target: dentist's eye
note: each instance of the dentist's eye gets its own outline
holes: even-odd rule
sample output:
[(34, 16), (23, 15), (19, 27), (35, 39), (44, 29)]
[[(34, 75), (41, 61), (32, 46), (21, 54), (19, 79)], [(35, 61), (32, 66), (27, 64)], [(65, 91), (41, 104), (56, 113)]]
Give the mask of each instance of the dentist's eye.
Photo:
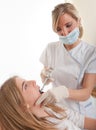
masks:
[(61, 28), (57, 27), (57, 32), (60, 32), (61, 30)]
[(67, 23), (66, 26), (68, 28), (70, 28), (72, 25), (72, 23)]

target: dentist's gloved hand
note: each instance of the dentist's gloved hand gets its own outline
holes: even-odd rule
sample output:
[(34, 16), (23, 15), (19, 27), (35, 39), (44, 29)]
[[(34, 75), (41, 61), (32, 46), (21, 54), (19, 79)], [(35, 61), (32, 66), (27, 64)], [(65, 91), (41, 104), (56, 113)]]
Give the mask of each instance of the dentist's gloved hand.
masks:
[(48, 85), (49, 83), (54, 81), (54, 79), (52, 77), (52, 73), (53, 69), (51, 68), (44, 68), (41, 72), (40, 76), (41, 76), (42, 83), (44, 83), (47, 77), (48, 79), (45, 85)]
[(60, 87), (56, 87), (49, 90), (41, 95), (39, 99), (38, 99), (36, 103), (37, 105), (42, 104), (44, 105), (52, 103), (58, 102), (62, 99), (64, 98), (68, 98), (69, 96), (69, 92), (67, 87), (65, 86), (58, 86)]

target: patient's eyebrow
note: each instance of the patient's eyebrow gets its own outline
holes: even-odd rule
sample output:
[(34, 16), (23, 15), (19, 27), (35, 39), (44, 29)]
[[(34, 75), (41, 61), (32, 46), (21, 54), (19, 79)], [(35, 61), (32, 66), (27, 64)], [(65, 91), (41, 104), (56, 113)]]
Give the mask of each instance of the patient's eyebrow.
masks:
[(24, 87), (25, 82), (24, 80), (22, 83), (22, 92)]

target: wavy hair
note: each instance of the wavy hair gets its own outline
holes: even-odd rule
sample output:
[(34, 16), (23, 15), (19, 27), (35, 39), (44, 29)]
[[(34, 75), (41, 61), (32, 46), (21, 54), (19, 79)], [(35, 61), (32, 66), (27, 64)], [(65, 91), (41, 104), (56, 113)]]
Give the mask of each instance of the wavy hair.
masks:
[[(16, 79), (15, 81), (16, 76), (12, 77), (5, 82), (1, 87), (0, 92), (0, 125), (2, 129), (3, 130), (57, 130), (55, 124), (53, 124), (44, 118), (45, 117), (40, 118), (36, 117), (31, 111), (25, 109), (25, 105), (24, 107), (25, 102), (23, 97), (18, 88), (16, 84)], [(64, 111), (62, 109), (56, 106), (52, 105), (49, 106), (55, 111), (58, 112)]]

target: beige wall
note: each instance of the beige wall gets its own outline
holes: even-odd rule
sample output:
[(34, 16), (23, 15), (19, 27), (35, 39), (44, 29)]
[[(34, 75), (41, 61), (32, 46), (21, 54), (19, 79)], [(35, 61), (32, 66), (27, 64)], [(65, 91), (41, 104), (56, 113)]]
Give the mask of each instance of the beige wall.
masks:
[(73, 2), (76, 6), (79, 11), (82, 18), (82, 22), (84, 27), (84, 34), (83, 39), (87, 41), (91, 44), (96, 44), (96, 0), (73, 0)]

